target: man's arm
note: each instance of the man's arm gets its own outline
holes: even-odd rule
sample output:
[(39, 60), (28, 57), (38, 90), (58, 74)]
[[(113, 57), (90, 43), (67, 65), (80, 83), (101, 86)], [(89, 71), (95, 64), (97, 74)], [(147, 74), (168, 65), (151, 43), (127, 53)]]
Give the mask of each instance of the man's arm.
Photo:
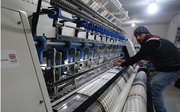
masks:
[(147, 56), (150, 57), (156, 52), (160, 45), (160, 41), (158, 40), (151, 40), (147, 42), (141, 47), (141, 48), (139, 52), (136, 52), (138, 53), (134, 56), (128, 59), (127, 59), (123, 62), (121, 64), (122, 67), (126, 66), (126, 67), (130, 65), (132, 65), (137, 62), (146, 58)]

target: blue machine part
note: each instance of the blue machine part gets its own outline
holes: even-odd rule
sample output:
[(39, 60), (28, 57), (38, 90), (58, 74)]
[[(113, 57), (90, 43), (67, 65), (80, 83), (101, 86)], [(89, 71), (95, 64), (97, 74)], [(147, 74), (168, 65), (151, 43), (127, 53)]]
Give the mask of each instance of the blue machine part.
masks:
[(48, 17), (52, 19), (55, 19), (59, 18), (67, 20), (72, 21), (70, 18), (64, 17), (61, 13), (61, 9), (59, 8), (54, 8), (56, 9), (49, 10), (48, 13)]
[(94, 52), (96, 48), (96, 47), (95, 43), (90, 43), (77, 41), (71, 40), (58, 40), (54, 39), (53, 42), (63, 42), (67, 44), (65, 46), (57, 45), (53, 45), (54, 48), (56, 48), (56, 50), (62, 52), (63, 54), (62, 62), (63, 62), (68, 59), (68, 62), (71, 62), (69, 61), (73, 59), (70, 57), (69, 51), (70, 49), (75, 48), (79, 51), (80, 51), (80, 59), (84, 59), (84, 49), (89, 48), (91, 49), (93, 54), (94, 54)]
[(37, 50), (38, 55), (40, 63), (42, 63), (43, 59), (43, 52), (46, 47), (46, 40), (45, 36), (35, 36), (33, 37), (35, 42), (37, 42), (36, 48)]
[[(107, 29), (102, 27), (102, 26), (97, 25), (86, 20), (81, 20), (77, 22), (77, 27), (84, 27), (84, 28), (93, 32), (100, 33), (100, 34), (110, 36), (116, 38), (120, 40), (127, 40), (125, 37), (119, 34)], [(72, 21), (72, 20), (68, 18), (63, 16), (61, 13), (61, 9), (59, 8), (54, 8), (56, 9), (49, 10), (48, 15), (49, 18), (54, 19), (60, 18), (63, 19)]]
[(84, 27), (86, 30), (88, 27), (88, 21), (86, 20), (82, 20), (77, 22), (77, 27)]
[(123, 36), (119, 34), (107, 29), (93, 23), (89, 22), (86, 20), (81, 20), (77, 22), (77, 26), (79, 27), (83, 27), (88, 30), (98, 33), (101, 33), (99, 34), (110, 36), (116, 38), (120, 40), (126, 40), (127, 42), (127, 39)]
[[(85, 55), (84, 53), (85, 49), (90, 48), (93, 54), (92, 55), (93, 57), (96, 47), (94, 43), (90, 43), (77, 41), (71, 40), (62, 40), (54, 39), (53, 42), (62, 42), (67, 44), (65, 45), (53, 45), (51, 46), (57, 50), (57, 51), (62, 52), (63, 56), (62, 57), (62, 63), (60, 64), (64, 64), (65, 60), (68, 60), (69, 64), (70, 63), (77, 61), (81, 61), (80, 60), (80, 59), (85, 59)], [(80, 51), (80, 57), (78, 58), (79, 60), (76, 60), (75, 61), (75, 56), (74, 52), (75, 48), (78, 51)], [(63, 67), (61, 70), (61, 74), (64, 74), (64, 70)], [(67, 73), (66, 75), (68, 75)]]

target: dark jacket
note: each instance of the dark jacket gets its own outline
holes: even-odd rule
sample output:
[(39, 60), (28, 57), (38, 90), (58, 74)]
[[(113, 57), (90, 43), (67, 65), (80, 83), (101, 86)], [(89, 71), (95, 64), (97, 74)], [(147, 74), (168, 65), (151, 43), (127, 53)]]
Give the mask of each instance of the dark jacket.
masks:
[(148, 38), (150, 39), (146, 39), (141, 45), (140, 51), (134, 56), (126, 60), (126, 62), (122, 63), (122, 66), (128, 66), (133, 64), (141, 60), (147, 60), (152, 62), (156, 70), (162, 72), (170, 72), (180, 70), (180, 52), (179, 52), (177, 47), (171, 42), (165, 39), (159, 38)]

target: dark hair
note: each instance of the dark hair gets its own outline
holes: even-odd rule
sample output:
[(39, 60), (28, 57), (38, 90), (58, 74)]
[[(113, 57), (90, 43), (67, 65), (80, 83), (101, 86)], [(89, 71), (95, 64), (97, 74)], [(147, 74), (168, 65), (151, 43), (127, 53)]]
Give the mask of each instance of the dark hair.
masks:
[(151, 34), (148, 29), (144, 26), (140, 26), (136, 28), (134, 32), (134, 36), (135, 36), (139, 35), (143, 33), (147, 34)]

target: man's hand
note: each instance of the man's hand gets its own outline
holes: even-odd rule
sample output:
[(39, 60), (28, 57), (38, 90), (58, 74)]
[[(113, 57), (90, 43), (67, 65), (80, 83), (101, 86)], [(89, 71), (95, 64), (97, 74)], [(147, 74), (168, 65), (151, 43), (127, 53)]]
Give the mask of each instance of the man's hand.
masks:
[(118, 66), (119, 68), (124, 61), (125, 63), (125, 60), (119, 59), (118, 59), (114, 61), (113, 66)]

